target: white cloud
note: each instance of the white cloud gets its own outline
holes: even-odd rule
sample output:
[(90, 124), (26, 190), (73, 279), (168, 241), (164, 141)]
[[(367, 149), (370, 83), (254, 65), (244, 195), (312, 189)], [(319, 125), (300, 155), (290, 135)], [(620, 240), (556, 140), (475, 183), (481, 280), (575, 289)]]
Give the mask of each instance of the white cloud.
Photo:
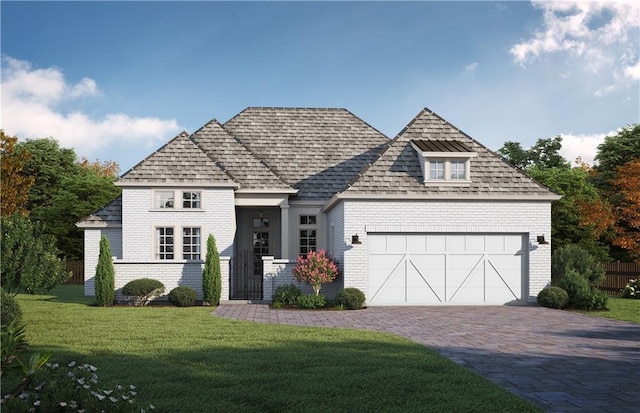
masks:
[(101, 149), (110, 148), (114, 146), (132, 147), (141, 145), (152, 146), (166, 140), (181, 129), (174, 119), (161, 119), (153, 117), (132, 117), (121, 113), (107, 114), (101, 119), (95, 119), (80, 110), (65, 111), (60, 108), (62, 102), (71, 102), (79, 99), (101, 96), (102, 94), (94, 80), (86, 77), (74, 84), (67, 83), (61, 70), (56, 68), (34, 69), (30, 63), (3, 56), (2, 81), (2, 127), (8, 135), (17, 135), (20, 139), (32, 138), (55, 137), (63, 147), (73, 147), (78, 155), (95, 157)]
[(562, 147), (559, 153), (573, 165), (575, 165), (576, 158), (581, 158), (582, 161), (590, 165), (594, 165), (594, 158), (597, 153), (597, 146), (603, 143), (606, 136), (615, 135), (617, 131), (613, 131), (608, 133), (585, 135), (561, 134), (562, 140)]
[(465, 72), (471, 72), (475, 71), (478, 66), (478, 63), (474, 62), (466, 66), (464, 69)]
[(612, 77), (610, 91), (617, 89), (639, 79), (638, 58), (640, 47), (638, 40), (640, 29), (640, 3), (633, 1), (605, 2), (589, 2), (573, 1), (567, 2), (533, 1), (533, 6), (543, 11), (543, 26), (532, 33), (531, 38), (514, 45), (510, 50), (515, 62), (523, 67), (548, 54), (564, 54), (575, 60), (575, 67), (581, 67), (587, 74)]

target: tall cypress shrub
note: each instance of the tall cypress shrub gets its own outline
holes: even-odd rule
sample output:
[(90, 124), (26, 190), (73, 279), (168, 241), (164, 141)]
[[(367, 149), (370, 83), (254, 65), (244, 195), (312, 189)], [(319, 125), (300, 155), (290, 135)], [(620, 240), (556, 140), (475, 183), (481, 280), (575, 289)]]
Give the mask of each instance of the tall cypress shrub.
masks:
[(115, 277), (109, 242), (106, 236), (102, 236), (100, 242), (100, 247), (97, 268), (96, 266), (95, 285), (95, 290), (96, 304), (100, 306), (112, 306), (115, 298)]
[(203, 273), (203, 305), (219, 305), (221, 294), (221, 286), (222, 282), (221, 277), (220, 260), (219, 253), (216, 246), (216, 242), (213, 235), (209, 234), (207, 241), (207, 250)]

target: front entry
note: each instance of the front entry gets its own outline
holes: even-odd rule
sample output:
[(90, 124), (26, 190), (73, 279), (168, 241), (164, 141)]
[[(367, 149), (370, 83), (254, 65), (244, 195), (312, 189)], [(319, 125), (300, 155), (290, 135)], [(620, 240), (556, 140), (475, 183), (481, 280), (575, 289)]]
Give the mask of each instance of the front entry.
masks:
[(280, 208), (237, 208), (238, 228), (236, 243), (236, 249), (235, 270), (232, 295), (234, 299), (253, 300), (263, 300), (263, 256), (278, 256), (280, 249)]

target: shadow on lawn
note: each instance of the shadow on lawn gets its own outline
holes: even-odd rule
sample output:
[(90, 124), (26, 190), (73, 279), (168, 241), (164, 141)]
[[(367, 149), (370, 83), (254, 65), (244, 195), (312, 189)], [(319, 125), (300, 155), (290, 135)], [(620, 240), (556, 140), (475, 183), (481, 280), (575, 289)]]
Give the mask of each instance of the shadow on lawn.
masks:
[[(74, 361), (96, 365), (101, 384), (107, 388), (118, 384), (136, 386), (139, 392), (138, 402), (155, 404), (157, 411), (178, 412), (294, 412), (309, 411), (326, 412), (380, 411), (391, 412), (421, 411), (492, 412), (535, 412), (536, 408), (478, 377), (470, 371), (434, 354), (420, 345), (402, 342), (394, 343), (363, 340), (291, 340), (285, 334), (271, 342), (258, 342), (250, 347), (241, 348), (219, 344), (186, 351), (167, 348), (164, 353), (151, 356), (100, 352), (89, 356), (57, 349), (54, 358), (61, 362)], [(220, 340), (212, 335), (212, 341)]]

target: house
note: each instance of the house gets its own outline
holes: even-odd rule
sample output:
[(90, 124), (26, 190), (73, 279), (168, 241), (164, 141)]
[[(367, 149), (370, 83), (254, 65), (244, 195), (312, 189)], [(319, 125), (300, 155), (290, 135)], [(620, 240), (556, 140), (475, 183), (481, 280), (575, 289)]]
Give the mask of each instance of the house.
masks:
[(324, 248), (337, 260), (342, 273), (334, 284), (324, 286), (322, 292), (331, 297), (342, 287), (357, 287), (365, 293), (368, 305), (481, 305), (524, 304), (534, 301), (538, 292), (550, 283), (550, 203), (560, 197), (502, 161), (500, 157), (427, 108), (421, 111), (392, 141), (346, 109), (284, 108), (249, 107), (222, 125), (214, 119), (192, 134), (181, 133), (127, 172), (115, 183), (122, 188), (122, 195), (76, 225), (85, 230), (85, 295), (94, 295), (94, 278), (101, 235), (108, 237), (114, 258), (117, 293), (130, 280), (147, 276), (162, 281), (169, 290), (178, 285), (192, 286), (201, 297), (201, 275), (207, 234), (214, 234), (220, 254), (223, 277), (222, 300), (270, 300), (276, 287), (294, 282), (291, 271), (298, 255)]

